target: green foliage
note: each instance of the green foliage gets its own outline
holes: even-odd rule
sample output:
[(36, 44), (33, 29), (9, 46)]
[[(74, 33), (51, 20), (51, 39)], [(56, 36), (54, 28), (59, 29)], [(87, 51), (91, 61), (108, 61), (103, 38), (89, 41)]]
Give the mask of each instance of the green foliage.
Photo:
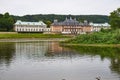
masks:
[(102, 31), (89, 34), (85, 34), (79, 35), (75, 38), (70, 40), (66, 41), (66, 43), (81, 44), (119, 44), (120, 42), (120, 29), (116, 30), (102, 30)]
[(120, 28), (120, 8), (118, 8), (118, 9), (113, 11), (113, 13), (112, 11), (110, 17), (109, 15), (110, 18), (110, 22), (111, 28), (115, 29)]
[(0, 18), (4, 17), (2, 16), (4, 15), (0, 14)]
[(37, 21), (41, 20), (45, 22), (48, 21), (54, 22), (53, 21), (55, 20), (53, 19), (58, 19), (58, 21), (62, 21), (65, 20), (66, 17), (70, 18), (69, 17), (75, 18), (79, 21), (83, 21), (82, 22), (85, 20), (89, 20), (88, 21), (96, 23), (100, 23), (109, 22), (109, 20), (108, 16), (104, 15), (60, 15), (50, 14), (42, 15), (44, 14), (39, 14), (37, 15), (32, 15), (18, 16), (13, 16), (15, 20), (29, 21)]
[(8, 14), (10, 13), (5, 13), (4, 15), (0, 14), (0, 30), (9, 31), (11, 31), (13, 28), (14, 23), (14, 19)]
[(46, 24), (49, 29), (51, 27), (49, 26), (53, 23), (50, 21), (45, 21), (45, 25)]

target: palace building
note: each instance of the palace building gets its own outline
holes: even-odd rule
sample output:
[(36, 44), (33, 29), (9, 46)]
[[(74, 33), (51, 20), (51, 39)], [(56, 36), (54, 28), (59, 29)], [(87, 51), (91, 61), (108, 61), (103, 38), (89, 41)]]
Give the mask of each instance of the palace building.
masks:
[(67, 17), (64, 21), (60, 22), (56, 21), (58, 20), (53, 20), (55, 21), (51, 24), (50, 28), (47, 28), (47, 25), (41, 21), (37, 22), (27, 22), (19, 20), (18, 19), (16, 23), (15, 24), (15, 28), (14, 26), (15, 31), (20, 33), (22, 32), (26, 32), (24, 33), (30, 32), (28, 33), (32, 32), (35, 33), (33, 32), (48, 34), (70, 34), (74, 35), (79, 34), (84, 34), (94, 32), (99, 31), (103, 28), (104, 29), (110, 29), (110, 25), (107, 23), (89, 23), (85, 20), (83, 23), (76, 20), (76, 18), (74, 19), (73, 20), (70, 16), (69, 20)]
[(93, 30), (91, 31), (95, 32), (98, 32), (102, 29), (110, 29), (110, 24), (106, 23), (92, 23), (91, 21), (90, 25), (93, 26)]
[(15, 27), (14, 28), (16, 32), (50, 32), (50, 28), (47, 28), (46, 24), (41, 21), (37, 22), (26, 22), (19, 20), (17, 20), (16, 24), (15, 22)]
[(83, 23), (76, 20), (76, 18), (74, 19), (73, 20), (70, 16), (70, 19), (68, 19), (66, 18), (63, 22), (59, 22), (56, 20), (55, 19), (51, 26), (51, 31), (52, 33), (63, 34), (83, 34), (91, 32), (93, 27), (90, 25), (89, 24), (87, 21), (84, 21)]

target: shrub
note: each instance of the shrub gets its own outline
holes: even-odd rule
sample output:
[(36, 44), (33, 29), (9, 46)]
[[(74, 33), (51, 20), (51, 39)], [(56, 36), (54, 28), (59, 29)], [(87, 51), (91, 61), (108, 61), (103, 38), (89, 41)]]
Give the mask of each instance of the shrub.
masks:
[(115, 44), (120, 43), (120, 30), (119, 29), (117, 30), (112, 30), (108, 29), (110, 30), (103, 30), (99, 32), (97, 32), (90, 34), (85, 34), (79, 35), (74, 39), (69, 40), (66, 42), (70, 43), (74, 43), (81, 44), (81, 43), (86, 44), (94, 44), (99, 43), (99, 44), (103, 43), (108, 44)]

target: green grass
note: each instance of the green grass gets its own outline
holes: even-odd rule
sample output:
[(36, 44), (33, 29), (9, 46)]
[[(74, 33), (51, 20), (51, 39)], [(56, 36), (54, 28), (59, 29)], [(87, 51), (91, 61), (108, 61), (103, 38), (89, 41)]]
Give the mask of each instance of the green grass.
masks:
[(67, 36), (59, 34), (43, 34), (29, 33), (19, 33), (17, 34), (0, 34), (0, 39), (4, 39), (17, 38), (70, 38), (70, 36)]
[(118, 30), (103, 30), (99, 32), (95, 32), (90, 34), (85, 34), (79, 35), (74, 38), (64, 42), (62, 43), (76, 44), (120, 44), (120, 29), (116, 29)]

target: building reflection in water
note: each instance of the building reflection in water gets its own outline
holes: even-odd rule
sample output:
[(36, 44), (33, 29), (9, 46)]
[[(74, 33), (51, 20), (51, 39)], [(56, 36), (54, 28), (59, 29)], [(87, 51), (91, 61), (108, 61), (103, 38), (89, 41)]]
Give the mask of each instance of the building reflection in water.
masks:
[(30, 59), (35, 58), (33, 59), (38, 58), (44, 57), (45, 52), (46, 53), (48, 46), (48, 44), (43, 42), (29, 42), (31, 43), (27, 42), (29, 43), (16, 43), (16, 57), (20, 57), (23, 58), (21, 57)]
[(67, 57), (71, 58), (75, 56), (76, 55), (78, 54), (74, 51), (72, 50), (71, 50), (68, 48), (63, 47), (59, 46), (59, 43), (57, 42), (51, 42), (49, 45), (47, 53), (44, 55), (48, 57), (50, 56), (57, 57), (63, 57), (61, 58), (66, 57), (67, 59)]
[(36, 60), (34, 59), (39, 60), (37, 59), (44, 61), (44, 59), (48, 58), (52, 59), (50, 58), (63, 57), (61, 58), (66, 57), (72, 58), (71, 57), (76, 55), (74, 54), (78, 55), (75, 53), (75, 51), (68, 49), (70, 48), (60, 47), (58, 42), (34, 42), (32, 43), (16, 43), (16, 58), (18, 55), (18, 57), (22, 56), (20, 57), (27, 57), (28, 59), (32, 59)]

